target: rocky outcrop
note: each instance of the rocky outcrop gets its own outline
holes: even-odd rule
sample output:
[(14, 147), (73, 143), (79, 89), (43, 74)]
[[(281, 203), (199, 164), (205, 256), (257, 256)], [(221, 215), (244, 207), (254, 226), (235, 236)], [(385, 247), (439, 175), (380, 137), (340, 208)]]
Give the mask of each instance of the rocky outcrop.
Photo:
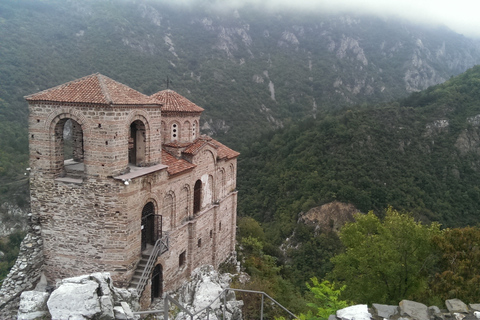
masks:
[(94, 273), (94, 274), (64, 279), (58, 282), (55, 289), (52, 293), (37, 291), (26, 291), (21, 294), (18, 312), (18, 319), (23, 320), (51, 318), (52, 319), (100, 319), (104, 320), (113, 319), (136, 319), (131, 310), (139, 309), (137, 292), (133, 290), (122, 289), (114, 287), (109, 273)]
[(28, 211), (8, 202), (0, 204), (0, 237), (7, 236), (18, 230), (22, 230), (26, 231), (28, 228), (28, 218), (27, 220)]
[(40, 280), (43, 263), (43, 242), (41, 238), (41, 229), (36, 218), (32, 214), (28, 214), (29, 224), (29, 230), (21, 244), (19, 255), (14, 265), (5, 279), (0, 290), (0, 319), (7, 319), (12, 318), (12, 314), (16, 314), (19, 305), (20, 295), (23, 291), (32, 289)]
[[(242, 320), (242, 315), (241, 308), (243, 305), (243, 301), (237, 301), (234, 291), (228, 292), (226, 296), (226, 303), (221, 299), (217, 299), (224, 289), (228, 288), (231, 282), (231, 274), (219, 274), (211, 265), (206, 265), (194, 270), (191, 276), (191, 280), (185, 284), (174, 294), (174, 298), (178, 300), (189, 312), (196, 313), (209, 306), (212, 310), (208, 316), (209, 319), (213, 319)], [(185, 313), (181, 312), (174, 319), (179, 320), (189, 319)], [(203, 311), (198, 319), (207, 319), (207, 312)], [(225, 318), (223, 318), (224, 307), (225, 309)]]
[(442, 310), (435, 306), (428, 307), (424, 304), (408, 300), (402, 300), (398, 306), (378, 304), (373, 304), (371, 309), (365, 305), (357, 305), (348, 307), (337, 311), (335, 315), (330, 315), (329, 320), (375, 320), (379, 319), (388, 320), (441, 320), (454, 319), (459, 320), (476, 319), (480, 319), (480, 304), (471, 304), (468, 306), (459, 299), (445, 300), (446, 309)]
[(314, 225), (316, 231), (326, 232), (331, 230), (338, 231), (345, 223), (354, 221), (353, 214), (360, 212), (351, 204), (346, 204), (338, 201), (334, 201), (318, 207), (314, 207), (307, 212), (300, 214), (299, 221), (309, 225)]

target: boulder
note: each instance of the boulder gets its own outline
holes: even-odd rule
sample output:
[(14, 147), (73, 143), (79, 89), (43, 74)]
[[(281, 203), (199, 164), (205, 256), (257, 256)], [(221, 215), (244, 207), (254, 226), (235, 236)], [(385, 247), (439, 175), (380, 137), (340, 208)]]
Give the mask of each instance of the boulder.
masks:
[(366, 305), (355, 305), (353, 306), (348, 307), (338, 310), (336, 313), (337, 318), (348, 320), (370, 320), (372, 316), (368, 311), (368, 306)]
[(392, 316), (399, 314), (399, 307), (397, 306), (388, 305), (378, 304), (374, 304), (372, 305), (376, 313), (379, 317), (386, 318), (388, 319), (389, 318)]
[(470, 308), (475, 311), (480, 311), (480, 304), (469, 304)]
[(43, 319), (48, 316), (47, 301), (49, 294), (45, 292), (31, 291), (26, 291), (21, 294), (19, 307), (18, 314), (18, 320), (24, 320)]
[(428, 314), (428, 309), (426, 305), (416, 302), (408, 300), (402, 300), (399, 305), (400, 307), (400, 315), (403, 316), (409, 316), (407, 317), (413, 318), (417, 320), (430, 320), (430, 318)]
[(468, 308), (466, 304), (460, 300), (458, 299), (450, 299), (445, 301), (445, 304), (447, 308), (450, 313), (468, 313)]
[(81, 283), (63, 283), (55, 290), (53, 292), (47, 302), (48, 308), (53, 319), (68, 319), (72, 318), (81, 319), (87, 319), (95, 317), (101, 314), (102, 312), (98, 295), (97, 290), (99, 287), (97, 282), (90, 280), (86, 280)]
[(445, 317), (441, 311), (437, 306), (432, 306), (428, 308), (428, 311), (431, 318), (435, 320), (445, 320)]

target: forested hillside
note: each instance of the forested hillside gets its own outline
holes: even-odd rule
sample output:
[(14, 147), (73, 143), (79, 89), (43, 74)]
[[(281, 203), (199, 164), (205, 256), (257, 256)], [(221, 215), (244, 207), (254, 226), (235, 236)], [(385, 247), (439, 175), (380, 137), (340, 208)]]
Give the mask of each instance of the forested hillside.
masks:
[(371, 102), (387, 101), (444, 81), (454, 75), (459, 74), (480, 61), (479, 43), (444, 28), (432, 28), (398, 20), (348, 14), (329, 15), (319, 12), (268, 10), (260, 5), (227, 7), (220, 1), (197, 1), (188, 6), (164, 1), (96, 1), (25, 0), (0, 2), (0, 134), (0, 180), (3, 186), (3, 200), (23, 192), (9, 183), (22, 177), (27, 166), (26, 128), (27, 110), (23, 96), (96, 72), (102, 73), (148, 95), (165, 88), (167, 76), (171, 80), (170, 87), (206, 109), (202, 118), (202, 131), (237, 149), (249, 144), (254, 137), (261, 132), (289, 125), (290, 121), (322, 115), (325, 110)]
[(260, 220), (265, 233), (264, 247), (269, 254), (276, 256), (282, 261), (285, 253), (278, 250), (278, 246), (285, 243), (296, 248), (287, 254), (288, 265), (285, 270), (299, 286), (314, 275), (324, 277), (331, 267), (329, 259), (341, 249), (336, 233), (320, 232), (310, 225), (297, 222), (302, 213), (313, 207), (334, 201), (348, 202), (364, 213), (371, 210), (381, 217), (388, 206), (412, 212), (416, 219), (425, 222), (439, 221), (444, 227), (479, 226), (480, 198), (480, 104), (480, 65), (457, 77), (397, 102), (327, 113), (320, 116), (265, 135), (242, 152), (239, 162), (239, 214)]

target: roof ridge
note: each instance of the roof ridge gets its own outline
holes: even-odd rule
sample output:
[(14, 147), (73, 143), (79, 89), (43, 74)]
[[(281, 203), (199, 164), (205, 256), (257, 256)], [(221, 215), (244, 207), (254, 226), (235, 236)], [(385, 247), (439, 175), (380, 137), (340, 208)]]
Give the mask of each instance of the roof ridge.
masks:
[(107, 101), (107, 103), (111, 104), (113, 103), (104, 78), (107, 77), (99, 73), (97, 73), (96, 76), (98, 80), (103, 94), (104, 94)]

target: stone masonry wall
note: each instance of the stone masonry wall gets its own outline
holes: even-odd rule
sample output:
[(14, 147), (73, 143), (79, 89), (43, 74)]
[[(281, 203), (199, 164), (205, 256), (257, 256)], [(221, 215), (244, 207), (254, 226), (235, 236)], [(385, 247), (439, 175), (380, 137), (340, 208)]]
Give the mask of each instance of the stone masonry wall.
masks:
[[(216, 147), (206, 144), (190, 160), (197, 166), (190, 171), (174, 176), (169, 176), (165, 167), (133, 177), (126, 182), (114, 177), (128, 173), (130, 126), (134, 121), (140, 121), (144, 126), (145, 138), (140, 143), (145, 150), (139, 170), (161, 163), (162, 132), (170, 130), (173, 118), (168, 118), (163, 126), (160, 108), (139, 106), (64, 105), (38, 103), (30, 105), (30, 165), (32, 169), (30, 178), (32, 213), (41, 225), (41, 236), (43, 240), (44, 270), (48, 281), (52, 282), (57, 279), (95, 272), (110, 272), (116, 286), (127, 287), (141, 257), (142, 239), (142, 211), (146, 204), (152, 203), (156, 214), (162, 216), (162, 232), (170, 236), (170, 250), (159, 258), (157, 262), (162, 264), (165, 291), (175, 289), (187, 278), (193, 269), (203, 264), (211, 264), (216, 267), (234, 250), (236, 215), (236, 159), (218, 160)], [(83, 137), (83, 161), (84, 169), (81, 178), (67, 179), (63, 156), (61, 129), (67, 118), (74, 120), (82, 130), (75, 135)], [(180, 141), (191, 141), (199, 132), (197, 116), (178, 117)], [(197, 180), (202, 180), (201, 211), (193, 215), (193, 190)]]

